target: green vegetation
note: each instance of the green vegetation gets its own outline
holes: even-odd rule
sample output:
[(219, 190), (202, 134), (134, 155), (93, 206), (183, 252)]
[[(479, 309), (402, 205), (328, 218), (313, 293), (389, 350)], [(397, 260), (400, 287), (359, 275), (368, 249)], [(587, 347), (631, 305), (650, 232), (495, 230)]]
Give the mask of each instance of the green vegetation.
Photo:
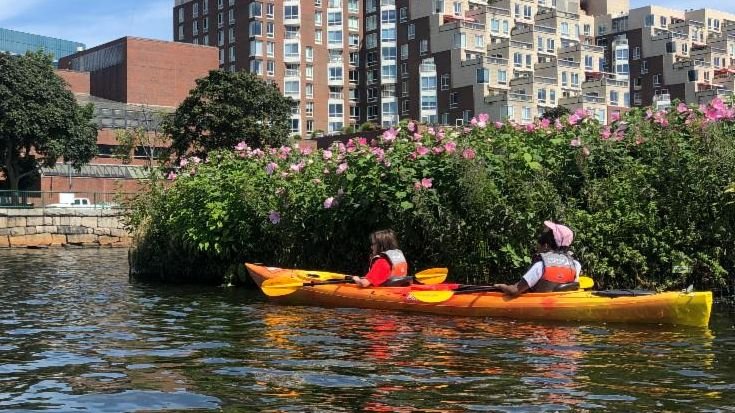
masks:
[(97, 130), (93, 122), (93, 107), (89, 105), (83, 107), (78, 104), (74, 96), (67, 88), (63, 79), (55, 74), (51, 57), (39, 52), (18, 56), (0, 53), (0, 169), (5, 173), (11, 190), (18, 190), (24, 178), (37, 175), (40, 167), (52, 167), (61, 158), (78, 168), (90, 161), (97, 152), (96, 138)]
[(735, 272), (735, 213), (732, 194), (725, 192), (735, 176), (735, 110), (718, 100), (711, 105), (696, 110), (682, 105), (665, 112), (635, 110), (606, 127), (579, 111), (555, 121), (543, 119), (530, 126), (489, 122), (486, 115), (479, 115), (468, 129), (429, 129), (418, 135), (415, 122), (406, 123), (370, 142), (360, 138), (319, 152), (301, 152), (291, 147), (252, 149), (243, 144), (210, 154), (206, 161), (190, 160), (170, 187), (155, 186), (133, 204), (128, 221), (139, 237), (132, 264), (140, 274), (172, 280), (222, 281), (222, 276), (246, 261), (282, 266), (326, 269), (357, 273), (367, 269), (368, 234), (378, 228), (394, 227), (414, 269), (447, 265), (454, 280), (477, 282), (516, 280), (527, 267), (543, 220), (554, 219), (572, 227), (576, 231), (575, 252), (600, 287), (678, 288), (693, 281), (699, 288), (732, 283), (728, 277)]
[(202, 155), (217, 149), (230, 149), (239, 142), (244, 141), (249, 145), (257, 147), (265, 145), (280, 145), (287, 142), (290, 129), (289, 120), (294, 100), (285, 96), (274, 86), (252, 74), (241, 71), (235, 73), (217, 70), (210, 72), (207, 77), (197, 80), (197, 85), (176, 111), (164, 124), (163, 130), (166, 135), (171, 137), (173, 152), (179, 157), (192, 153)]

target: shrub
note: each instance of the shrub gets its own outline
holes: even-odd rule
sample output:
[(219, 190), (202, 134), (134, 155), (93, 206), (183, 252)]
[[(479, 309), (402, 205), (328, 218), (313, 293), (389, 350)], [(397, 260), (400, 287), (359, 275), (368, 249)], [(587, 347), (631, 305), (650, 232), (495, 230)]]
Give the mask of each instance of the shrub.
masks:
[[(368, 233), (391, 226), (400, 234), (401, 245), (415, 269), (446, 264), (455, 280), (474, 282), (515, 281), (528, 267), (543, 220), (552, 219), (563, 222), (576, 230), (575, 251), (589, 274), (605, 287), (672, 287), (695, 281), (699, 286), (725, 283), (734, 269), (735, 224), (732, 195), (725, 191), (735, 175), (735, 110), (717, 100), (712, 105), (695, 110), (683, 104), (666, 112), (634, 110), (605, 127), (581, 110), (556, 121), (545, 119), (523, 126), (510, 123), (489, 123), (486, 115), (477, 116), (466, 129), (430, 128), (418, 135), (415, 121), (387, 131), (372, 141), (356, 139), (314, 152), (291, 147), (252, 149), (240, 144), (237, 151), (219, 151), (201, 163), (189, 161), (169, 189), (154, 191), (131, 209), (131, 226), (140, 233), (136, 266), (144, 271), (155, 254), (164, 251), (163, 261), (171, 260), (193, 279), (201, 276), (203, 269), (217, 262), (210, 277), (223, 276), (226, 267), (247, 261), (290, 267), (322, 268), (360, 274), (368, 265)], [(674, 267), (691, 268), (691, 273), (677, 274)]]

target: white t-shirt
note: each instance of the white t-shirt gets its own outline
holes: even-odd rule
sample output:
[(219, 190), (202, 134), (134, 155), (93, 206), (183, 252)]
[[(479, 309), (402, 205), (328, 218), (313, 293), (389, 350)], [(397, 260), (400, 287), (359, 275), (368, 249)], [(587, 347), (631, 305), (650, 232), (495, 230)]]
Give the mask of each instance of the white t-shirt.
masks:
[[(526, 282), (528, 284), (529, 288), (533, 288), (542, 278), (543, 274), (543, 261), (538, 261), (532, 265), (532, 266), (522, 277)], [(575, 282), (578, 282), (581, 271), (581, 264), (577, 260), (573, 260), (576, 271)]]

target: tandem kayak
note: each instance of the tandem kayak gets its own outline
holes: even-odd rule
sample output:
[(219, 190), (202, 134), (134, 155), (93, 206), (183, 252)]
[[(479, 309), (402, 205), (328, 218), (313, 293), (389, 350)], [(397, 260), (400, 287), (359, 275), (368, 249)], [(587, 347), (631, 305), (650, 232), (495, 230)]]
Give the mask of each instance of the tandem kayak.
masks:
[[(708, 325), (712, 303), (712, 292), (667, 292), (644, 295), (607, 294), (593, 291), (576, 291), (545, 293), (527, 293), (513, 299), (499, 292), (485, 291), (454, 295), (442, 302), (426, 302), (416, 298), (422, 289), (437, 290), (442, 289), (442, 284), (427, 286), (361, 288), (351, 283), (320, 284), (315, 283), (294, 289), (287, 294), (268, 298), (274, 302), (293, 305), (360, 308), (431, 313), (444, 315), (498, 317), (533, 320), (583, 321), (668, 324), (704, 327)], [(297, 282), (306, 281), (306, 271), (245, 264), (250, 275), (259, 287), (268, 279), (291, 277)], [(339, 274), (323, 273), (339, 278)]]

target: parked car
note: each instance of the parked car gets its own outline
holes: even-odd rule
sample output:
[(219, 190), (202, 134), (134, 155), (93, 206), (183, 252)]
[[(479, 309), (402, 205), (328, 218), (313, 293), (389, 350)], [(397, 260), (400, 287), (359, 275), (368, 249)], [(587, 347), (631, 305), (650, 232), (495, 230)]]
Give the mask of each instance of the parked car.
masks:
[(90, 202), (88, 198), (75, 198), (70, 202), (64, 202), (60, 203), (50, 204), (45, 207), (49, 208), (93, 208), (96, 206)]

